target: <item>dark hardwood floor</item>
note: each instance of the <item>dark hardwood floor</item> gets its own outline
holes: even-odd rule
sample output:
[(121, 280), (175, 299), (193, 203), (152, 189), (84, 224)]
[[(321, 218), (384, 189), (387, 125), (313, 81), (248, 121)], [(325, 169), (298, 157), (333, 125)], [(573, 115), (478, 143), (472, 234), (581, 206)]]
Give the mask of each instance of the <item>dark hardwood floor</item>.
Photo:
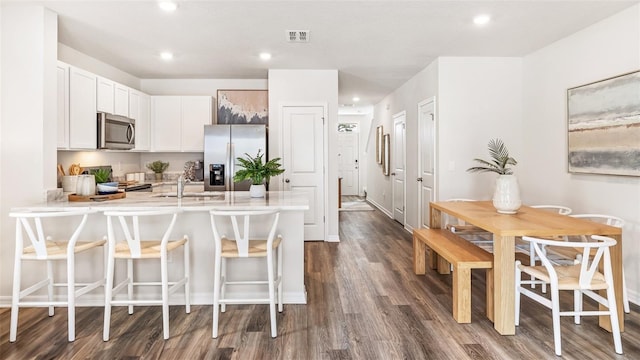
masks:
[[(103, 309), (84, 307), (77, 310), (76, 342), (67, 343), (65, 308), (57, 309), (56, 316), (49, 318), (44, 307), (20, 310), (18, 341), (12, 345), (8, 341), (10, 309), (0, 309), (0, 359), (554, 359), (550, 311), (524, 297), (522, 320), (515, 336), (500, 336), (484, 315), (484, 273), (480, 271), (473, 274), (472, 324), (456, 324), (451, 315), (451, 278), (431, 271), (425, 276), (417, 276), (412, 273), (411, 237), (400, 225), (378, 211), (340, 212), (340, 243), (311, 242), (305, 244), (305, 278), (308, 294), (308, 305), (286, 305), (283, 313), (278, 315), (278, 338), (270, 338), (267, 305), (230, 305), (221, 317), (219, 339), (211, 339), (212, 306), (192, 306), (192, 314), (185, 314), (183, 306), (172, 306), (170, 310), (171, 338), (165, 342), (162, 338), (160, 307), (141, 307), (130, 317), (124, 307), (114, 308), (110, 341), (102, 342)], [(598, 327), (596, 317), (584, 318), (582, 325), (574, 325), (571, 318), (562, 318), (563, 354), (565, 359), (640, 359), (640, 316), (638, 306), (632, 306), (632, 312), (625, 317), (626, 332), (622, 334), (624, 355), (614, 354), (612, 335)], [(567, 293), (563, 300), (569, 307), (573, 298)]]

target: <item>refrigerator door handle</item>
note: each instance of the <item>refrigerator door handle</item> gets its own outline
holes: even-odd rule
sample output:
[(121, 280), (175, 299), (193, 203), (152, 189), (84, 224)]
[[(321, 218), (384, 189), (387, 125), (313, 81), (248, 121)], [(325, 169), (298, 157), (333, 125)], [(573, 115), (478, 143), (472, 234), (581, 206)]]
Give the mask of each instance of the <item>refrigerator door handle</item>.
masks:
[(229, 191), (233, 191), (234, 190), (233, 185), (233, 177), (234, 173), (233, 166), (233, 148), (231, 143), (227, 143), (226, 160), (227, 164), (226, 165), (227, 170), (225, 176), (225, 190)]

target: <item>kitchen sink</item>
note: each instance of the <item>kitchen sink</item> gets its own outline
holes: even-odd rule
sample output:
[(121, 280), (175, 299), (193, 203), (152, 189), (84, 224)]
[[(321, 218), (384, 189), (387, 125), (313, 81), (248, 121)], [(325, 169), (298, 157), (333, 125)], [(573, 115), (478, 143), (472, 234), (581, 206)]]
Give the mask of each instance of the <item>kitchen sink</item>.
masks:
[[(224, 192), (214, 191), (207, 191), (203, 192), (185, 192), (183, 193), (183, 197), (213, 197), (224, 198)], [(157, 193), (152, 195), (152, 197), (177, 197), (177, 193), (175, 192), (163, 192), (161, 193)]]

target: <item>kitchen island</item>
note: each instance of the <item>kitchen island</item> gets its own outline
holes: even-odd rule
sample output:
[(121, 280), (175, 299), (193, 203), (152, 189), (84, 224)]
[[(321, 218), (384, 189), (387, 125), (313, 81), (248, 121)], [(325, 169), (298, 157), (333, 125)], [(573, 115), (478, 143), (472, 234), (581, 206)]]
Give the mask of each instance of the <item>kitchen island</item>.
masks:
[[(283, 237), (283, 302), (290, 304), (306, 304), (306, 293), (304, 283), (304, 212), (309, 208), (308, 201), (304, 193), (292, 191), (270, 192), (263, 198), (251, 198), (248, 191), (214, 192), (191, 194), (179, 199), (172, 193), (127, 192), (126, 198), (106, 201), (78, 202), (58, 201), (24, 206), (11, 210), (46, 211), (67, 210), (71, 208), (91, 208), (99, 212), (90, 216), (81, 239), (99, 239), (106, 235), (106, 218), (101, 212), (109, 210), (149, 210), (161, 208), (178, 208), (183, 211), (179, 216), (172, 234), (173, 239), (185, 234), (189, 236), (191, 249), (191, 295), (193, 304), (212, 304), (213, 298), (214, 243), (209, 214), (209, 210), (246, 210), (277, 209), (281, 211), (278, 231)], [(228, 266), (228, 279), (233, 280), (266, 276), (264, 259), (250, 258), (231, 262)], [(103, 259), (101, 251), (97, 250), (88, 256), (81, 256), (76, 259), (77, 281), (94, 278), (102, 273)], [(136, 275), (142, 281), (153, 279), (159, 274), (159, 265), (155, 262), (144, 262), (135, 269)], [(248, 286), (237, 289), (229, 288), (228, 292), (236, 296), (259, 297), (266, 297), (266, 288)], [(182, 272), (182, 256), (169, 256), (169, 276), (171, 282), (173, 270), (177, 278)], [(84, 305), (88, 299), (91, 305), (100, 305), (104, 300), (98, 295), (93, 297), (88, 293)], [(147, 229), (160, 237), (168, 224), (160, 224), (152, 229)], [(170, 303), (181, 304), (184, 298), (178, 293), (173, 294)], [(122, 279), (124, 275), (124, 266), (116, 266), (116, 279)], [(64, 274), (64, 264), (57, 264), (56, 274)], [(39, 264), (24, 264), (34, 267), (34, 271), (41, 272), (35, 268)], [(62, 229), (66, 227), (64, 223), (59, 223), (58, 227)], [(140, 297), (145, 298), (146, 293), (141, 290)], [(28, 267), (22, 273), (28, 273)]]

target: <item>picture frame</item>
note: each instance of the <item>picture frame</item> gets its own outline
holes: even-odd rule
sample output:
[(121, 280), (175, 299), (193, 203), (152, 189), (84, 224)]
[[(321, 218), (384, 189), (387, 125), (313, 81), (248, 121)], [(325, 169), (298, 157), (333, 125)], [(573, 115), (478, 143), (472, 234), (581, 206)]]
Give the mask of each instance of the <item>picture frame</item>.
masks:
[(383, 146), (384, 150), (383, 169), (383, 173), (386, 177), (390, 175), (390, 137), (389, 133), (384, 135)]
[(640, 176), (640, 99), (640, 70), (571, 88), (567, 90), (567, 129), (568, 169), (569, 173), (606, 174), (611, 175)]
[(268, 125), (268, 90), (217, 90), (217, 124), (263, 124)]
[(378, 164), (383, 164), (383, 126), (381, 125), (376, 127), (376, 160)]

